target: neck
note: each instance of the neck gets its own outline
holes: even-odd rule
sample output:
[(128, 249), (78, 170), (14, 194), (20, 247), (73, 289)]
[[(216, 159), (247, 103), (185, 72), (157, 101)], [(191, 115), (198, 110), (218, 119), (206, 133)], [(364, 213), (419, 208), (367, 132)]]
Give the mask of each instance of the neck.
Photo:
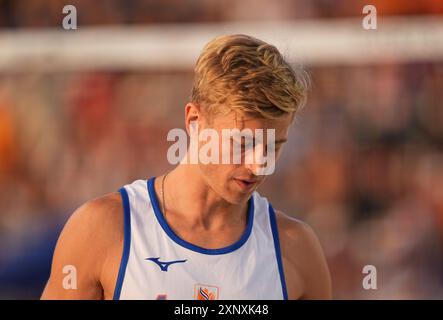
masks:
[[(202, 228), (206, 230), (213, 230), (241, 223), (243, 224), (246, 220), (246, 211), (247, 203), (239, 204), (238, 205), (229, 203), (217, 194), (204, 181), (197, 165), (180, 164), (167, 175), (164, 184), (164, 195), (166, 206), (166, 212), (162, 213), (166, 216), (173, 215), (181, 218), (183, 222), (193, 227)], [(161, 179), (157, 179), (158, 187), (159, 191), (161, 187)]]

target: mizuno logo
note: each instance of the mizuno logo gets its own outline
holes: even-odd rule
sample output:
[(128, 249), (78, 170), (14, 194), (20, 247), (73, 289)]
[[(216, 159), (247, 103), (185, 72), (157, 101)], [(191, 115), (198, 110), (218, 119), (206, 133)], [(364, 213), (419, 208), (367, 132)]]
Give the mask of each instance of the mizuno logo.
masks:
[(147, 258), (144, 260), (148, 260), (152, 261), (159, 266), (161, 270), (166, 272), (168, 271), (168, 267), (173, 264), (178, 263), (183, 263), (187, 261), (188, 260), (178, 260), (166, 262), (159, 261), (160, 257), (155, 257), (157, 258), (151, 257), (153, 258)]

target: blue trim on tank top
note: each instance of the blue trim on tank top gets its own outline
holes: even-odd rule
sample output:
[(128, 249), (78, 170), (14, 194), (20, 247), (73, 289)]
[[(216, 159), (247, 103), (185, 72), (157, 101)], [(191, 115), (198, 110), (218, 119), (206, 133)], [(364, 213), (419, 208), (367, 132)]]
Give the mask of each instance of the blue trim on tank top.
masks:
[(281, 283), (283, 298), (284, 300), (288, 300), (288, 296), (287, 291), (285, 278), (282, 261), (280, 245), (277, 225), (275, 213), (273, 208), (270, 203), (269, 206), (269, 210), (270, 222), (273, 236), (276, 256)]
[(124, 239), (122, 256), (118, 275), (114, 291), (113, 300), (119, 300), (124, 279), (125, 275), (130, 252), (131, 234), (131, 220), (129, 198), (126, 190), (123, 186), (119, 191), (121, 195), (123, 204), (124, 218)]
[(147, 186), (149, 195), (154, 211), (154, 213), (160, 225), (167, 235), (175, 242), (179, 245), (193, 251), (204, 254), (211, 255), (217, 255), (226, 254), (234, 251), (240, 248), (248, 239), (251, 233), (253, 225), (254, 215), (254, 204), (253, 197), (252, 195), (248, 202), (247, 225), (243, 234), (239, 240), (233, 244), (222, 248), (212, 249), (205, 248), (198, 246), (186, 241), (178, 236), (170, 227), (164, 217), (159, 206), (158, 200), (154, 188), (154, 183), (155, 177), (151, 177), (147, 182)]

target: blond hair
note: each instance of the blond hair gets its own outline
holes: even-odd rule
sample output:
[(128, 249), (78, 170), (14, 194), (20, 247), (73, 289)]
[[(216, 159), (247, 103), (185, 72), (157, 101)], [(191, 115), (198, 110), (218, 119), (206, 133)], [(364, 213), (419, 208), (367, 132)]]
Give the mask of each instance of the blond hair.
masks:
[(258, 39), (245, 35), (238, 34), (222, 36), (214, 39), (205, 46), (196, 64), (191, 100), (211, 115), (225, 109), (237, 111), (268, 119), (274, 119), (287, 114), (293, 114), (303, 106), (306, 100), (309, 78), (306, 72), (301, 69), (294, 69), (286, 62), (276, 47)]

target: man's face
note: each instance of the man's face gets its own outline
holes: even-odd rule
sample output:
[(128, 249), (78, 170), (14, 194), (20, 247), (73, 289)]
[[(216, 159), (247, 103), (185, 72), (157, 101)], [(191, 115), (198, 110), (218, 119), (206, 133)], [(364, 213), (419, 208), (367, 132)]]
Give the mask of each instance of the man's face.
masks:
[[(247, 201), (253, 192), (264, 180), (263, 168), (269, 165), (269, 159), (273, 156), (274, 164), (280, 155), (282, 146), (287, 139), (288, 130), (292, 120), (292, 116), (288, 115), (275, 120), (256, 118), (246, 115), (231, 112), (226, 115), (213, 115), (211, 121), (204, 117), (200, 117), (199, 126), (199, 133), (204, 129), (214, 129), (218, 134), (218, 147), (219, 161), (215, 163), (204, 164), (199, 161), (199, 168), (203, 178), (208, 186), (217, 194), (227, 201), (233, 204), (238, 204)], [(223, 138), (223, 129), (228, 130), (237, 129), (244, 133), (251, 133), (252, 137), (249, 140), (253, 144), (247, 144), (248, 140), (240, 136), (233, 135)], [(233, 154), (236, 147), (240, 152), (241, 163), (233, 163)], [(222, 160), (222, 152), (230, 153), (229, 164), (224, 164)], [(274, 133), (275, 149), (272, 151), (270, 140), (272, 135), (268, 129), (274, 129)], [(209, 140), (199, 141), (199, 152), (205, 145)], [(255, 156), (252, 162), (247, 160), (248, 155), (251, 155), (251, 151)], [(255, 129), (262, 129), (262, 134), (260, 140), (260, 133)], [(259, 155), (265, 156), (260, 159)], [(268, 162), (263, 162), (266, 158)]]

